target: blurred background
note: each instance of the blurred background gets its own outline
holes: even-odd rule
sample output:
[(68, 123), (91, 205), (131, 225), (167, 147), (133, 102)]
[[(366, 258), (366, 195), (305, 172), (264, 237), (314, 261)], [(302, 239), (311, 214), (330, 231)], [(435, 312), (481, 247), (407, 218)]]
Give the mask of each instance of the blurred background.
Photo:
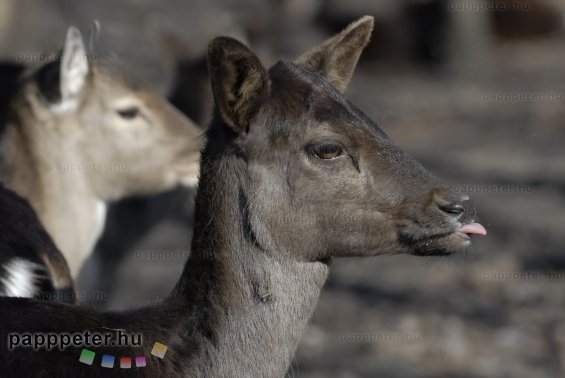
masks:
[[(4, 62), (36, 63), (62, 46), (69, 25), (79, 26), (95, 54), (116, 54), (141, 78), (165, 96), (204, 128), (210, 117), (211, 99), (206, 75), (205, 52), (208, 40), (215, 35), (233, 35), (247, 42), (268, 66), (281, 58), (292, 59), (327, 38), (363, 14), (375, 16), (375, 31), (347, 92), (352, 101), (379, 124), (397, 144), (437, 175), (474, 198), (481, 223), (488, 229), (488, 237), (475, 240), (473, 254), (440, 259), (396, 256), (357, 260), (336, 260), (310, 325), (303, 338), (288, 376), (307, 377), (497, 377), (565, 377), (565, 3), (560, 0), (239, 0), (121, 0), (1, 0), (0, 5), (0, 57)], [(112, 205), (104, 235), (80, 276), (78, 297), (83, 303), (101, 309), (126, 309), (161, 299), (174, 285), (190, 252), (193, 190), (179, 189), (158, 196), (128, 199)], [(94, 19), (101, 23), (100, 33), (90, 31)]]

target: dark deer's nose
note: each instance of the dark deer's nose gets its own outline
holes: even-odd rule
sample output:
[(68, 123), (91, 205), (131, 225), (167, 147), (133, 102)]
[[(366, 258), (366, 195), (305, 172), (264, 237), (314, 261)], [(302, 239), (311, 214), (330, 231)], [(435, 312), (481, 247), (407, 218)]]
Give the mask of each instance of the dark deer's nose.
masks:
[(465, 209), (464, 205), (460, 202), (450, 202), (452, 203), (444, 204), (438, 204), (439, 209), (448, 214), (456, 216), (460, 215), (464, 213)]

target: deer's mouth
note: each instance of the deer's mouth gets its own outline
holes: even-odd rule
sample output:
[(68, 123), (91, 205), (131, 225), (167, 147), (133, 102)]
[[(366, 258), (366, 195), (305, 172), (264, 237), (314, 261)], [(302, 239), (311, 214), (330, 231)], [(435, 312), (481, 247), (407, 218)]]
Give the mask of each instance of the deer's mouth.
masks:
[(474, 222), (462, 224), (453, 230), (442, 232), (438, 232), (417, 240), (408, 238), (408, 240), (412, 254), (423, 256), (438, 256), (455, 254), (469, 248), (471, 244), (471, 235), (479, 235), (483, 236), (487, 234), (486, 230), (480, 223)]
[(465, 224), (458, 228), (452, 235), (459, 237), (465, 240), (470, 241), (472, 234), (485, 236), (487, 233), (486, 229), (479, 223), (473, 222), (474, 223)]

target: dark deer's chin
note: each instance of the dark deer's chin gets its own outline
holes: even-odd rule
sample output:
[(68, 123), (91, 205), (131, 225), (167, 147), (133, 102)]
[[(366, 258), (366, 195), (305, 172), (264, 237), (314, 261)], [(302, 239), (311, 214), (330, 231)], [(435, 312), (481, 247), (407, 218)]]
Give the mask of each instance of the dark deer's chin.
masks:
[(408, 246), (410, 254), (421, 256), (442, 256), (455, 254), (467, 251), (471, 248), (471, 235), (486, 235), (486, 231), (483, 226), (478, 223), (469, 223), (460, 226), (454, 230), (441, 233), (435, 233), (431, 236), (427, 236), (423, 238), (413, 238), (405, 234), (401, 235), (401, 240), (404, 245)]
[(429, 239), (429, 240), (420, 242), (413, 247), (412, 254), (419, 256), (442, 256), (451, 255), (464, 252), (470, 249), (471, 245), (470, 239), (467, 235), (463, 236), (456, 233), (452, 233), (447, 235)]

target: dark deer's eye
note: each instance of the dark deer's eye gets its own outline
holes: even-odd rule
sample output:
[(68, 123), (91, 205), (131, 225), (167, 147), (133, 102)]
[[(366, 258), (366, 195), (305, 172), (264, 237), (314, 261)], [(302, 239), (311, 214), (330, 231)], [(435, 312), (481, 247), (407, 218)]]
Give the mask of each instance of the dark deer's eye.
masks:
[(118, 110), (118, 114), (123, 118), (127, 120), (130, 120), (138, 116), (139, 112), (140, 112), (138, 108), (136, 107), (132, 107), (122, 110)]
[(321, 159), (330, 160), (328, 159), (333, 159), (343, 154), (343, 149), (339, 145), (331, 144), (323, 144), (325, 145), (320, 145), (313, 148), (312, 153), (317, 157)]

